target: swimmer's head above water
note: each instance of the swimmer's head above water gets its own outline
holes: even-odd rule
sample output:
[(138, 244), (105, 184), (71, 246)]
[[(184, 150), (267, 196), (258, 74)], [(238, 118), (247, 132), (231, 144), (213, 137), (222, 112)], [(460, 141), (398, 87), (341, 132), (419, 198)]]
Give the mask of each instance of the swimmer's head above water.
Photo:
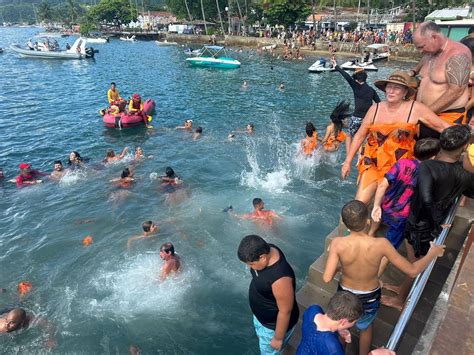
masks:
[(168, 256), (174, 256), (175, 254), (175, 249), (172, 243), (171, 242), (167, 242), (163, 244), (162, 244), (160, 248), (160, 257), (163, 259), (167, 258), (165, 257)]
[(27, 326), (28, 324), (28, 317), (24, 309), (20, 308), (15, 308), (7, 313), (5, 316), (5, 328), (4, 328), (7, 333), (15, 331)]
[(152, 233), (156, 232), (158, 228), (156, 224), (154, 222), (150, 221), (145, 221), (142, 225), (143, 231), (147, 233)]
[(316, 131), (316, 129), (312, 122), (307, 122), (305, 129), (306, 133), (308, 137), (312, 137), (314, 132)]
[(264, 206), (264, 201), (260, 198), (254, 198), (252, 202), (253, 205), (256, 210), (263, 210)]

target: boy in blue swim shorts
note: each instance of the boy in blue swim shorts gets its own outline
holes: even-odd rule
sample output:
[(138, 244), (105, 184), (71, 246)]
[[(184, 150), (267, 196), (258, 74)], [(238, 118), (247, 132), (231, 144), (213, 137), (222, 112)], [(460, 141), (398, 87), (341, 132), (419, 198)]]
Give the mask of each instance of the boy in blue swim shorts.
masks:
[(348, 291), (356, 295), (362, 303), (364, 313), (355, 325), (360, 331), (359, 354), (365, 354), (369, 352), (372, 340), (372, 324), (375, 319), (380, 305), (381, 291), (378, 273), (382, 259), (386, 258), (396, 267), (411, 277), (414, 277), (426, 268), (432, 259), (444, 254), (444, 246), (432, 244), (427, 255), (412, 264), (398, 252), (386, 238), (375, 238), (368, 235), (365, 231), (368, 225), (369, 217), (367, 206), (361, 201), (354, 200), (349, 202), (343, 207), (341, 215), (342, 220), (351, 233), (347, 237), (336, 237), (331, 243), (323, 279), (327, 283), (331, 281), (336, 273), (338, 264), (342, 264), (342, 273), (338, 289)]

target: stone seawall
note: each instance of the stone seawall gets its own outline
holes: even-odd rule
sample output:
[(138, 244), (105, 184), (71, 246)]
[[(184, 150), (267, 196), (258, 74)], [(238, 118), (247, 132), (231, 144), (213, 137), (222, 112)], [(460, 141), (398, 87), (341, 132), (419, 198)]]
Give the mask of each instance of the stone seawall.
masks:
[[(254, 47), (254, 48), (276, 44), (277, 46), (277, 50), (282, 50), (283, 46), (283, 41), (275, 38), (246, 37), (238, 36), (226, 36), (224, 37), (217, 37), (217, 44), (232, 47)], [(416, 50), (413, 45), (401, 45), (397, 46), (389, 46), (392, 53), (392, 58), (406, 60), (418, 60), (422, 57)], [(206, 35), (167, 34), (166, 37), (168, 41), (175, 41), (179, 43), (190, 43), (200, 44), (209, 43), (211, 37)], [(337, 49), (336, 55), (352, 56), (356, 53), (356, 49), (354, 43), (350, 42), (332, 42), (333, 46)], [(328, 41), (317, 41), (315, 50), (307, 46), (301, 48), (302, 52), (309, 56), (313, 51), (316, 56), (319, 53), (325, 53), (329, 54), (328, 47)]]

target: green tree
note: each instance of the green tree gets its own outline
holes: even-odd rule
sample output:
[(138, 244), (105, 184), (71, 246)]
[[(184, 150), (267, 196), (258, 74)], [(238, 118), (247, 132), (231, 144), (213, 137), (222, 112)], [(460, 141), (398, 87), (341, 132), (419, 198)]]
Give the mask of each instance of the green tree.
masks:
[(51, 6), (48, 2), (44, 1), (43, 1), (38, 5), (37, 12), (38, 20), (42, 22), (44, 21), (47, 22), (53, 20), (54, 14), (53, 10)]
[[(179, 18), (189, 19), (189, 15), (194, 19), (202, 20), (203, 15), (202, 14), (201, 1), (193, 0), (166, 0), (166, 4), (169, 10), (175, 15)], [(206, 18), (211, 21), (218, 22), (218, 11), (217, 9), (216, 0), (202, 0), (202, 5), (204, 9)], [(218, 0), (221, 11), (225, 8), (228, 4), (227, 0)], [(186, 7), (186, 4), (189, 9), (189, 13)]]
[(90, 8), (87, 13), (85, 19), (84, 24), (91, 23), (103, 23), (103, 22), (120, 26), (133, 20), (128, 0), (101, 0), (99, 4)]
[(311, 9), (308, 5), (306, 1), (302, 0), (273, 0), (269, 1), (264, 12), (265, 17), (268, 19), (269, 24), (274, 25), (282, 25), (288, 27), (300, 22), (304, 22), (309, 14), (311, 13)]

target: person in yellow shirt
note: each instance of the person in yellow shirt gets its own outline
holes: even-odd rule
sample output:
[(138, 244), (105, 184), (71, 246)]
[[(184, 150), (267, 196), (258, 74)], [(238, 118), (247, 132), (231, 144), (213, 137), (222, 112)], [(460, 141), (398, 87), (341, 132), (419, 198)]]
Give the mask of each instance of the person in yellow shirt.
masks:
[(111, 86), (107, 93), (108, 101), (110, 105), (116, 104), (123, 100), (120, 96), (120, 94), (116, 86), (115, 82), (113, 82), (112, 81)]
[(129, 114), (134, 114), (138, 115), (142, 114), (143, 110), (143, 103), (139, 94), (136, 93), (132, 95), (132, 100), (130, 100), (129, 105)]

